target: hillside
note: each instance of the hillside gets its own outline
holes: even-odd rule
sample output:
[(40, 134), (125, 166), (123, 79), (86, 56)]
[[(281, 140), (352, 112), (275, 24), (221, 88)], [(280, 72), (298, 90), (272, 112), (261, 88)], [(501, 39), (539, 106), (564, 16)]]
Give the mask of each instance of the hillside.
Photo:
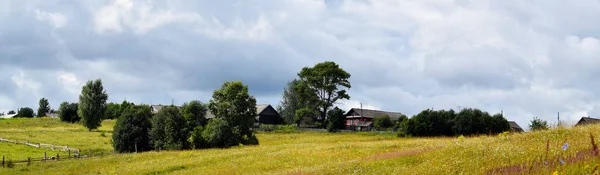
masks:
[[(329, 133), (313, 132), (291, 133), (258, 133), (260, 146), (243, 146), (227, 149), (213, 149), (186, 151), (171, 151), (113, 155), (84, 159), (36, 163), (28, 167), (20, 163), (13, 169), (0, 168), (0, 174), (159, 174), (163, 173), (176, 174), (352, 174), (486, 174), (495, 171), (520, 173), (522, 169), (533, 170), (529, 173), (547, 174), (557, 171), (569, 174), (580, 174), (597, 169), (598, 158), (589, 159), (585, 157), (591, 148), (590, 133), (596, 137), (600, 136), (600, 125), (565, 129), (557, 129), (540, 132), (491, 136), (448, 138), (397, 138), (392, 134), (356, 133)], [(83, 149), (93, 149), (110, 153), (110, 131), (113, 121), (105, 122), (103, 129), (106, 133), (106, 137), (102, 137), (99, 132), (87, 132), (83, 127), (72, 124), (65, 124), (49, 119), (21, 119), (17, 121), (0, 120), (0, 137), (8, 137), (69, 145)], [(565, 150), (561, 149), (566, 141), (569, 146)], [(546, 152), (546, 140), (550, 149)], [(565, 165), (560, 165), (560, 159), (564, 161)]]

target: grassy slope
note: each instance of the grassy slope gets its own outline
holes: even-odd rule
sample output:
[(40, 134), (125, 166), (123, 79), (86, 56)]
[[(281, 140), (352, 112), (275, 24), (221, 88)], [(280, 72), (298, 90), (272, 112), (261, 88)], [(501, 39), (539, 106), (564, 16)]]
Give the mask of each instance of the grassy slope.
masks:
[(101, 137), (101, 132), (90, 132), (79, 124), (72, 124), (61, 122), (56, 119), (43, 118), (39, 119), (26, 119), (20, 118), (18, 119), (6, 119), (0, 120), (0, 137), (13, 140), (27, 140), (31, 142), (40, 143), (51, 144), (63, 146), (67, 146), (89, 152), (90, 149), (95, 152), (101, 152), (108, 153), (112, 152), (112, 147), (110, 141), (112, 134), (112, 128), (114, 124), (114, 121), (104, 121), (100, 131), (105, 131), (105, 136)]
[[(0, 174), (54, 174), (144, 174), (148, 173), (201, 174), (285, 174), (301, 172), (311, 174), (451, 174), (455, 173), (474, 174), (483, 174), (494, 168), (532, 162), (545, 155), (546, 138), (550, 140), (549, 156), (572, 155), (579, 151), (591, 148), (589, 133), (600, 136), (600, 125), (570, 129), (558, 129), (549, 131), (499, 136), (487, 136), (467, 138), (396, 138), (391, 135), (379, 135), (360, 133), (339, 133), (335, 134), (311, 132), (283, 134), (269, 133), (258, 134), (261, 146), (247, 146), (228, 149), (213, 149), (186, 151), (154, 152), (134, 154), (111, 155), (93, 159), (38, 163), (28, 167), (20, 165), (13, 169), (0, 169)], [(542, 174), (555, 171), (580, 172), (587, 166), (591, 169), (599, 160), (592, 160), (538, 171)], [(76, 126), (67, 125), (74, 128), (52, 134), (61, 135), (88, 135), (93, 138), (81, 137), (79, 144), (97, 142), (98, 133), (90, 133)], [(570, 146), (566, 151), (559, 149), (566, 139)], [(33, 135), (36, 139), (41, 136), (22, 129), (18, 131)], [(32, 124), (25, 130), (38, 129), (37, 124)], [(69, 138), (57, 142), (74, 143)], [(0, 134), (4, 135), (4, 130), (0, 129)], [(45, 130), (54, 130), (50, 127)]]

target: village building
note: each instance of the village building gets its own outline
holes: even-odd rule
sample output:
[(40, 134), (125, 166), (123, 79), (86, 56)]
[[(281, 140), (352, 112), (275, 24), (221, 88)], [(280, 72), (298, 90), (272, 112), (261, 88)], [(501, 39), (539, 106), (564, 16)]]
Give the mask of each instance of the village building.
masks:
[(373, 119), (376, 117), (385, 116), (389, 116), (393, 120), (397, 120), (404, 114), (397, 112), (391, 112), (383, 111), (368, 109), (352, 108), (344, 115), (345, 119), (346, 129), (362, 131), (367, 131), (373, 129)]
[(509, 121), (510, 128), (511, 132), (524, 132), (524, 130), (514, 121)]
[[(255, 116), (255, 126), (257, 126), (261, 124), (273, 124), (275, 125), (280, 124), (284, 124), (283, 118), (280, 115), (271, 105), (267, 104), (260, 104), (256, 106), (257, 112), (257, 116)], [(207, 110), (206, 118), (209, 120), (216, 117), (210, 110), (208, 112)]]
[(588, 116), (589, 117), (583, 117), (579, 120), (575, 126), (581, 126), (591, 124), (595, 124), (600, 123), (600, 119), (594, 118), (592, 118)]

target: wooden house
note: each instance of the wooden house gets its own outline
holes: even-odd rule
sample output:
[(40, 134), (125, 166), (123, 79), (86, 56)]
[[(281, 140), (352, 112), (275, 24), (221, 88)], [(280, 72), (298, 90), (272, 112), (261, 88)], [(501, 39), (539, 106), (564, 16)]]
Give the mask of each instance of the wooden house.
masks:
[(579, 120), (575, 126), (580, 126), (584, 125), (600, 123), (600, 119), (594, 118), (592, 118), (588, 116), (589, 117), (583, 117)]
[(346, 128), (352, 130), (356, 130), (360, 131), (367, 130), (371, 130), (373, 127), (373, 120), (375, 117), (382, 116), (388, 116), (393, 120), (397, 120), (401, 115), (402, 117), (403, 113), (382, 111), (369, 109), (351, 108), (344, 116), (345, 116), (345, 120)]
[(514, 121), (509, 121), (510, 129), (513, 132), (524, 132), (524, 130)]

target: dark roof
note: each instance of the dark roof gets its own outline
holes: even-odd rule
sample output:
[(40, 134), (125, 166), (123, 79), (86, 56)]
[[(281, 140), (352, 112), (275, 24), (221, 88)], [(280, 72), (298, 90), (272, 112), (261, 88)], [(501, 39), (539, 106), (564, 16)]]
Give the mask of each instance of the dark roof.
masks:
[[(272, 105), (266, 104), (258, 104), (260, 105), (256, 105), (257, 113), (256, 119), (257, 118), (258, 120), (258, 115), (263, 112), (263, 111), (269, 107), (273, 108), (270, 106)], [(207, 110), (206, 117), (208, 119), (215, 118), (215, 115), (209, 110)]]
[(579, 125), (591, 124), (596, 123), (600, 123), (600, 119), (588, 117), (582, 117), (578, 122), (576, 125), (576, 126)]
[[(353, 111), (360, 115), (361, 116), (367, 118), (373, 118), (377, 116), (388, 116), (392, 119), (397, 119), (404, 114), (397, 112), (391, 112), (375, 110), (367, 109), (353, 108), (347, 112), (345, 116), (351, 116)], [(362, 114), (361, 112), (362, 110)]]
[(513, 132), (524, 132), (524, 130), (514, 121), (509, 121), (510, 127)]

